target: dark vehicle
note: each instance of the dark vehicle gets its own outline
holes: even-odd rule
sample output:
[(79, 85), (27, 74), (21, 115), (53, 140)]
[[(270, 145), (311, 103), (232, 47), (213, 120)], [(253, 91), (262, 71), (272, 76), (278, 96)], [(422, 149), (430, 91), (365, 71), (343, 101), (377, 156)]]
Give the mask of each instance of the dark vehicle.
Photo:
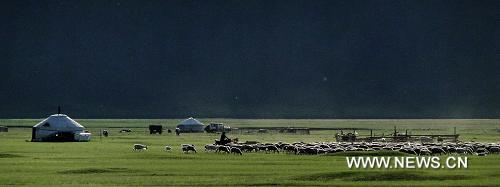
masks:
[(157, 134), (162, 134), (163, 129), (162, 126), (163, 125), (149, 125), (149, 128), (150, 134), (154, 134), (159, 133)]

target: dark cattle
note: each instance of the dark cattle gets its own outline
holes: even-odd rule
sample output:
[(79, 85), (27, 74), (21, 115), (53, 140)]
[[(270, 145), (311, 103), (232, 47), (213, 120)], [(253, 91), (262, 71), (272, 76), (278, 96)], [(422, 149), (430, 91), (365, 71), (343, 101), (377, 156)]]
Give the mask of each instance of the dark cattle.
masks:
[(104, 137), (108, 137), (109, 133), (107, 130), (103, 130), (102, 133)]

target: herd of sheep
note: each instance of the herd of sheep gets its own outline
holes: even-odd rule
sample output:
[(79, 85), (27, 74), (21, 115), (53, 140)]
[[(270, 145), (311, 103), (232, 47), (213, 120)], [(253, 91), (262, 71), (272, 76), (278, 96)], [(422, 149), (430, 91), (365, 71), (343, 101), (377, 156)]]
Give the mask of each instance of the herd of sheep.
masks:
[[(454, 143), (441, 143), (437, 144), (433, 143), (424, 144), (407, 142), (403, 143), (371, 142), (322, 142), (306, 143), (302, 142), (288, 143), (279, 142), (277, 143), (253, 144), (239, 144), (233, 143), (224, 145), (208, 144), (204, 147), (206, 152), (233, 154), (241, 155), (244, 153), (252, 152), (275, 153), (284, 153), (302, 155), (316, 155), (320, 154), (344, 152), (355, 151), (381, 151), (381, 150), (402, 152), (415, 155), (431, 155), (454, 154), (473, 154), (481, 156), (485, 156), (491, 153), (500, 153), (500, 145), (496, 143), (482, 143), (476, 142)], [(181, 150), (185, 153), (197, 153), (195, 145), (189, 144), (181, 144)], [(132, 150), (147, 150), (147, 145), (139, 144), (135, 144)], [(168, 152), (172, 150), (171, 146), (167, 145), (164, 150)]]

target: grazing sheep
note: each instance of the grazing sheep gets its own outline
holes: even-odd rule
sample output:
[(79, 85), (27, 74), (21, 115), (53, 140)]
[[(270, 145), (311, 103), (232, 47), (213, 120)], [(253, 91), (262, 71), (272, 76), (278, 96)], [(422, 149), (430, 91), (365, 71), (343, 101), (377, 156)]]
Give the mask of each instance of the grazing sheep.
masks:
[(182, 147), (182, 151), (185, 153), (189, 153), (189, 151), (191, 151), (195, 153), (197, 153), (197, 152), (194, 145), (189, 145), (189, 144), (185, 146), (184, 144)]
[(272, 151), (273, 153), (277, 153), (275, 152), (279, 153), (279, 149), (274, 145), (269, 145), (265, 148), (267, 148), (266, 153), (268, 153)]
[(171, 147), (168, 145), (165, 146), (165, 151), (168, 151), (166, 152), (171, 151)]
[(242, 151), (247, 152), (251, 152), (256, 149), (252, 146), (250, 145), (243, 145), (241, 148)]
[(216, 152), (218, 153), (223, 152), (228, 153), (229, 155), (230, 151), (230, 150), (228, 146), (219, 146)]
[(133, 149), (133, 151), (140, 151), (147, 150), (148, 149), (147, 145), (139, 144), (134, 144)]
[(232, 151), (230, 152), (234, 154), (238, 154), (242, 155), (242, 153), (241, 149), (234, 147), (232, 147), (230, 151)]
[(318, 153), (318, 149), (311, 147), (307, 147), (305, 148), (299, 148), (299, 152), (296, 154), (304, 154), (317, 155)]
[(284, 146), (283, 150), (289, 153), (295, 153), (295, 155), (298, 151), (298, 148), (296, 146), (292, 145), (288, 145)]
[(442, 148), (438, 147), (431, 147), (430, 150), (432, 153), (433, 154), (437, 154), (441, 155), (442, 154), (446, 154), (446, 153)]
[(398, 151), (410, 154), (419, 155), (417, 153), (414, 149), (410, 148), (402, 148)]
[(213, 151), (213, 152), (217, 151), (218, 147), (218, 145), (210, 144), (206, 144), (205, 147), (205, 152)]
[(267, 151), (267, 146), (263, 145), (259, 145), (256, 150), (257, 151)]
[(419, 155), (430, 155), (433, 153), (431, 151), (426, 148), (422, 148), (421, 150), (420, 148), (420, 152)]
[(487, 156), (487, 153), (485, 152), (480, 152), (482, 153), (477, 153), (478, 156)]
[(469, 152), (467, 150), (461, 147), (457, 147), (459, 148), (455, 148), (455, 152), (458, 154), (466, 154)]
[(477, 152), (475, 153), (482, 154), (480, 153), (489, 154), (489, 151), (484, 148), (479, 148), (475, 151)]
[[(313, 155), (328, 153), (356, 151), (376, 151), (380, 150), (397, 151), (403, 152), (416, 155), (457, 154), (469, 154), (486, 155), (490, 153), (500, 153), (500, 148), (498, 144), (492, 143), (467, 142), (461, 143), (451, 143), (447, 142), (443, 143), (427, 143), (423, 144), (419, 142), (407, 142), (403, 143), (387, 142), (374, 142), (370, 143), (366, 142), (311, 142), (313, 143), (296, 142), (291, 144), (279, 142), (277, 143), (268, 143), (262, 144), (258, 143), (252, 144), (241, 144), (235, 143), (224, 146), (219, 146), (211, 144), (205, 145), (205, 150), (209, 151), (239, 154), (243, 152), (260, 151), (278, 153), (282, 151), (289, 153)], [(194, 146), (190, 144), (184, 144), (183, 147)]]
[(490, 147), (489, 150), (490, 153), (500, 153), (500, 147)]

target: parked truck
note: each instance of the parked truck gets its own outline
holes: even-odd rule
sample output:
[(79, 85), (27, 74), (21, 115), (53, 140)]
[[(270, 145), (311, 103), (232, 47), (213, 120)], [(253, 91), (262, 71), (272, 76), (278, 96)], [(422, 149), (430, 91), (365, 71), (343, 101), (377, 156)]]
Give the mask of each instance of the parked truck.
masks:
[(211, 123), (205, 127), (204, 130), (208, 133), (222, 132), (226, 132), (231, 131), (231, 127), (223, 124), (224, 123)]

